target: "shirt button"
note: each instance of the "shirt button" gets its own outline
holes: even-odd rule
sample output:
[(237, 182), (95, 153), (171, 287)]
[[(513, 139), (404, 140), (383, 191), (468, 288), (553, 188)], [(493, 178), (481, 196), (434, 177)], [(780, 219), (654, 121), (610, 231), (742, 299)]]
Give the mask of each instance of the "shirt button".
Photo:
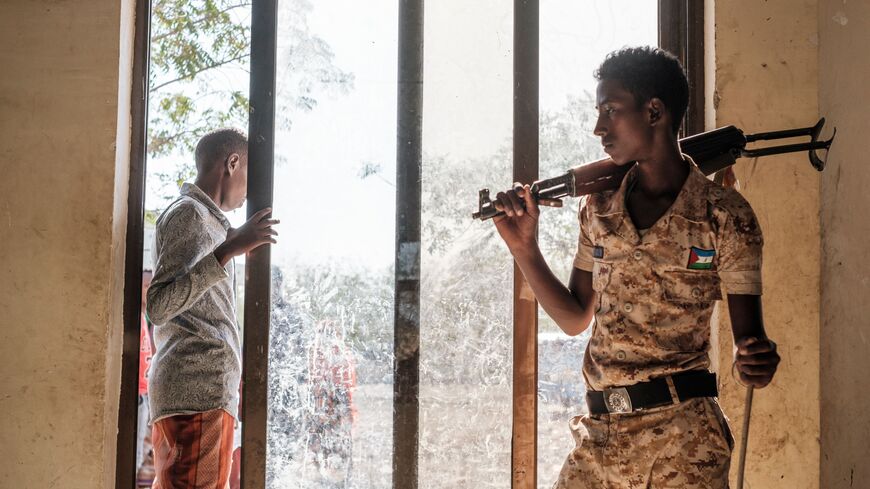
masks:
[(638, 261), (642, 259), (643, 255), (643, 253), (639, 250), (634, 250), (633, 255), (634, 259), (638, 260)]
[(701, 297), (701, 290), (698, 288), (693, 288), (691, 292), (692, 296), (692, 297), (696, 298), (696, 299)]
[(625, 352), (620, 350), (616, 352), (616, 358), (621, 361), (625, 359), (626, 358), (626, 354)]
[(627, 313), (628, 313), (632, 312), (633, 308), (633, 307), (632, 303), (628, 302), (626, 302), (623, 306), (623, 310)]

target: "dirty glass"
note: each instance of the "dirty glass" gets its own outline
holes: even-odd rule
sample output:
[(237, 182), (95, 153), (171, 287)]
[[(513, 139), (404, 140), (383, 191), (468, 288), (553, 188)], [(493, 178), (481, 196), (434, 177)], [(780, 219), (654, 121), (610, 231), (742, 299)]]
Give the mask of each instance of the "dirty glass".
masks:
[(267, 485), (268, 489), (383, 488), (391, 487), (392, 439), (392, 365), (393, 331), (397, 35), (397, 2), (385, 0), (336, 0), (324, 1), (290, 0), (280, 2), (278, 29), (274, 216), (280, 220), (278, 244), (272, 247), (272, 279), (267, 448)]
[[(562, 174), (570, 167), (605, 157), (598, 139), (592, 133), (597, 115), (594, 100), (596, 84), (593, 73), (607, 53), (625, 46), (657, 44), (657, 3), (644, 0), (599, 0), (580, 2), (572, 0), (545, 0), (540, 5), (540, 177), (546, 178)], [(539, 368), (538, 447), (538, 488), (551, 488), (565, 459), (575, 444), (567, 425), (570, 418), (586, 412), (584, 383), (581, 370), (583, 355), (591, 330), (572, 338), (565, 335), (543, 310), (539, 310), (538, 364)], [(539, 240), (546, 259), (557, 276), (567, 284), (577, 246), (579, 228), (577, 199), (568, 199), (562, 209), (544, 208), (540, 221)]]
[(420, 440), (419, 470), (420, 488), (504, 488), (510, 485), (512, 346), (512, 261), (490, 222), (471, 221), (480, 186), (506, 186), (511, 180), (513, 2), (509, 0), (440, 0), (425, 3), (425, 21), (421, 307)]

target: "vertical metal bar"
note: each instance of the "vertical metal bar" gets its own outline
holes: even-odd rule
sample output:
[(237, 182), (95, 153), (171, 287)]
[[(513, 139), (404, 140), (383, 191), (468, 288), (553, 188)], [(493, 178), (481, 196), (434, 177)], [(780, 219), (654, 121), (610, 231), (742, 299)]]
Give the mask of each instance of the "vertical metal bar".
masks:
[[(512, 458), (512, 477), (511, 488), (516, 489), (535, 489), (537, 481), (537, 340), (538, 317), (537, 303), (528, 284), (515, 263), (514, 268), (514, 292), (513, 393)], [(513, 170), (514, 182), (531, 183), (538, 178), (539, 124), (539, 0), (514, 0), (514, 96), (513, 119)]]
[(148, 75), (150, 52), (150, 30), (151, 0), (138, 0), (136, 4), (133, 64), (131, 95), (131, 132), (130, 165), (125, 253), (125, 271), (123, 317), (123, 341), (121, 383), (116, 451), (116, 489), (133, 489), (136, 483), (136, 451), (138, 404), (139, 345), (141, 313), (145, 187), (147, 150)]
[[(263, 246), (246, 255), (244, 320), (242, 421), (243, 447), (241, 474), (242, 487), (246, 489), (263, 489), (266, 483), (268, 368), (268, 353), (271, 295), (270, 246)], [(277, 0), (252, 0), (249, 132), (248, 204), (247, 213), (249, 218), (259, 210), (272, 206), (273, 198), (275, 100), (277, 37)]]
[(397, 489), (414, 489), (418, 487), (419, 406), (420, 314), (420, 253), (422, 181), (423, 42), (424, 0), (399, 0), (397, 143), (397, 166), (394, 331), (394, 398), (393, 427), (393, 487)]

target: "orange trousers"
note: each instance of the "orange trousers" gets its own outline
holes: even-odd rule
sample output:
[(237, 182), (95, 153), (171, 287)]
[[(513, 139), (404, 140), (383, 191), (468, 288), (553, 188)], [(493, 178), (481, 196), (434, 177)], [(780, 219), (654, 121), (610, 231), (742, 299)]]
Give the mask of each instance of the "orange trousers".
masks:
[(233, 434), (235, 423), (234, 417), (222, 409), (218, 409), (201, 413), (171, 416), (154, 421), (152, 428), (152, 437), (155, 469), (156, 475), (151, 489), (228, 489), (230, 472), (232, 466)]

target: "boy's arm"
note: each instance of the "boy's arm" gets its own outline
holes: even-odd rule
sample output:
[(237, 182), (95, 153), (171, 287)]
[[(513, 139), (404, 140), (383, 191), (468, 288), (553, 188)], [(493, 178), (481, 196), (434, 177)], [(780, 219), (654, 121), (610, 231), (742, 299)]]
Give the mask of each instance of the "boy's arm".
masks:
[[(572, 272), (568, 287), (561, 283), (546, 263), (538, 245), (535, 234), (537, 222), (540, 213), (527, 184), (522, 190), (500, 193), (496, 205), (497, 209), (506, 211), (506, 215), (493, 218), (500, 235), (507, 245), (540, 304), (544, 310), (566, 334), (573, 336), (583, 332), (588, 326), (593, 316), (595, 293), (592, 288), (592, 273), (575, 268)], [(525, 203), (525, 208), (520, 202), (521, 198)]]
[(182, 205), (173, 210), (174, 214), (166, 220), (160, 230), (160, 238), (157, 243), (155, 268), (151, 285), (147, 294), (147, 311), (149, 319), (157, 325), (164, 324), (188, 309), (211, 287), (228, 276), (227, 272), (215, 256), (212, 249), (203, 249), (211, 245), (202, 217), (193, 206)]
[(735, 356), (735, 364), (741, 380), (744, 384), (758, 388), (764, 387), (770, 383), (777, 369), (780, 359), (776, 349), (776, 344), (767, 337), (763, 327), (761, 296), (728, 294), (728, 303), (734, 341), (736, 349)]

